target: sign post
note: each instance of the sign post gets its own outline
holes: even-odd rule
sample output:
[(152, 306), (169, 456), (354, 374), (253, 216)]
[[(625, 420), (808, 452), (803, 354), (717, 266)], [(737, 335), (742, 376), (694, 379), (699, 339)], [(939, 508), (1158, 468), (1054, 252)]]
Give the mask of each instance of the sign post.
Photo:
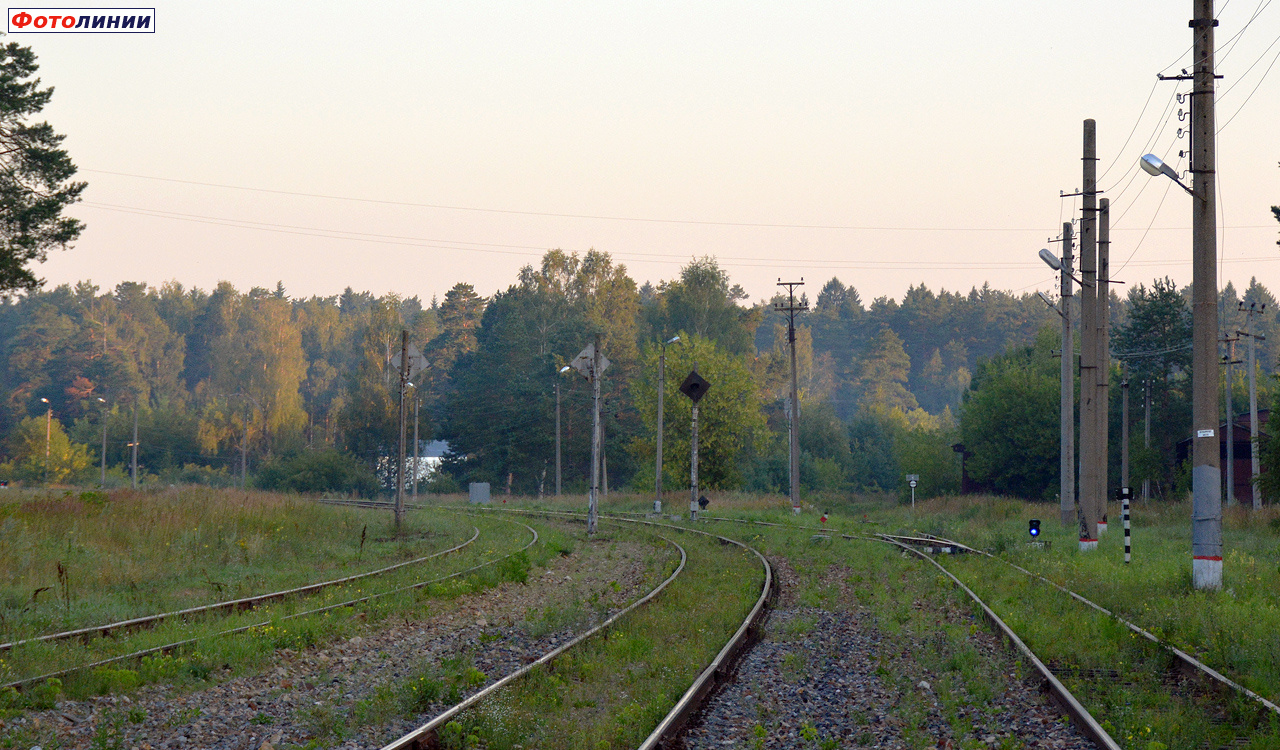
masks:
[(915, 506), (915, 489), (919, 480), (919, 476), (914, 474), (907, 474), (906, 478), (911, 489), (911, 506), (913, 510)]
[(691, 453), (691, 486), (690, 519), (696, 519), (699, 508), (698, 501), (699, 497), (698, 474), (698, 404), (709, 388), (710, 383), (698, 375), (695, 362), (693, 371), (688, 375), (679, 388), (681, 392), (692, 400)]

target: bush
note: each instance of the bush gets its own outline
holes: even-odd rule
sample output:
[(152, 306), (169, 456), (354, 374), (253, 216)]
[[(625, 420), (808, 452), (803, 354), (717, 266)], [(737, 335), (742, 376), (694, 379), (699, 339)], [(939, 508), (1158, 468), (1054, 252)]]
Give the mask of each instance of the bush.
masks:
[(261, 468), (255, 478), (255, 484), (263, 489), (304, 493), (340, 492), (369, 497), (376, 495), (378, 491), (378, 482), (372, 471), (350, 454), (332, 449), (306, 452), (273, 460)]

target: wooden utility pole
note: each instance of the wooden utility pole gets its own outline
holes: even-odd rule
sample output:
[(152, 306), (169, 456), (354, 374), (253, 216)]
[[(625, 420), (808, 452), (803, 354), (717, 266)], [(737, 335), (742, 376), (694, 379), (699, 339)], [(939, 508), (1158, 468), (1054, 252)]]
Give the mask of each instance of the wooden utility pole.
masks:
[(1072, 278), (1074, 254), (1073, 243), (1073, 226), (1071, 222), (1063, 222), (1063, 247), (1060, 288), (1062, 303), (1062, 322), (1060, 376), (1060, 420), (1061, 424), (1060, 467), (1060, 512), (1063, 525), (1070, 526), (1076, 522), (1075, 498), (1075, 450), (1074, 441), (1075, 401), (1074, 388), (1075, 370), (1072, 319)]
[[(1144, 388), (1144, 448), (1149, 451), (1151, 443), (1151, 394), (1150, 381), (1149, 378), (1144, 380), (1143, 384)], [(1144, 504), (1150, 500), (1150, 482), (1149, 478), (1143, 478), (1142, 497)]]
[[(135, 396), (133, 408), (133, 439), (131, 445), (132, 452), (131, 465), (131, 483), (132, 489), (137, 490), (138, 456), (138, 412), (137, 397)], [(244, 464), (242, 460), (242, 488), (244, 485)], [(246, 443), (247, 441), (247, 431), (246, 433)]]
[(1098, 360), (1097, 267), (1096, 152), (1096, 125), (1093, 119), (1085, 119), (1083, 134), (1083, 211), (1080, 249), (1081, 291), (1080, 431), (1079, 523), (1079, 547), (1081, 551), (1096, 549), (1098, 536), (1097, 459), (1099, 448), (1097, 437), (1097, 404), (1100, 364)]
[[(698, 401), (694, 400), (692, 406), (691, 435), (691, 486), (690, 519), (696, 519), (698, 510), (699, 487), (698, 466), (699, 451), (698, 432), (698, 422), (699, 414)], [(695, 361), (692, 372), (697, 373)]]
[(1213, 0), (1194, 0), (1193, 41), (1192, 141), (1191, 145), (1193, 268), (1192, 297), (1193, 333), (1193, 383), (1192, 528), (1193, 584), (1196, 589), (1221, 589), (1223, 564), (1221, 476), (1217, 428), (1217, 353), (1218, 311), (1216, 212), (1216, 134), (1214, 102), (1215, 77)]
[(419, 461), (420, 444), (419, 435), (419, 414), (420, 410), (418, 389), (415, 385), (413, 402), (414, 406), (413, 458), (412, 465), (412, 498), (416, 502), (418, 497)]
[(399, 437), (395, 505), (395, 529), (399, 534), (404, 518), (404, 485), (406, 445), (406, 393), (410, 363), (408, 355), (408, 331), (402, 329), (402, 343), (400, 355), (399, 392)]
[(790, 459), (789, 463), (790, 485), (790, 496), (793, 512), (798, 514), (800, 510), (799, 473), (798, 416), (799, 412), (795, 325), (795, 312), (806, 311), (809, 305), (803, 302), (797, 305), (794, 295), (794, 287), (804, 285), (803, 277), (799, 282), (784, 282), (779, 279), (778, 286), (786, 286), (788, 290), (788, 302), (786, 306), (776, 302), (773, 309), (788, 313), (788, 337), (790, 360), (790, 394), (789, 433)]
[(1099, 201), (1097, 286), (1096, 303), (1096, 323), (1098, 327), (1096, 338), (1098, 350), (1096, 361), (1097, 393), (1096, 419), (1097, 441), (1095, 485), (1094, 496), (1097, 501), (1096, 517), (1099, 535), (1107, 530), (1109, 487), (1109, 393), (1110, 371), (1109, 330), (1109, 252), (1110, 238), (1109, 199), (1103, 198)]

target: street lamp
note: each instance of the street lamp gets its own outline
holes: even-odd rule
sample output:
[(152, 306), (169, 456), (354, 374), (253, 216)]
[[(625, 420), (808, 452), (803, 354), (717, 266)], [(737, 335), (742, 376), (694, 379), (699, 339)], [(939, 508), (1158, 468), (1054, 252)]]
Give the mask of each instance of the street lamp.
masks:
[(1053, 270), (1060, 271), (1060, 294), (1062, 302), (1060, 311), (1042, 292), (1040, 297), (1061, 316), (1060, 404), (1060, 490), (1059, 494), (1060, 520), (1064, 526), (1071, 526), (1075, 521), (1075, 446), (1074, 423), (1075, 417), (1073, 351), (1074, 347), (1071, 314), (1073, 247), (1073, 225), (1066, 221), (1063, 225), (1063, 255), (1061, 260), (1047, 249), (1040, 249), (1038, 256)]
[(102, 414), (101, 420), (102, 424), (101, 468), (101, 487), (105, 490), (106, 470), (107, 425), (107, 413), (106, 400), (100, 396), (95, 399), (102, 404), (101, 410)]
[(1192, 321), (1192, 546), (1193, 586), (1197, 589), (1221, 589), (1223, 569), (1221, 469), (1219, 451), (1217, 392), (1219, 375), (1217, 361), (1218, 315), (1216, 198), (1216, 150), (1213, 0), (1195, 0), (1192, 27), (1194, 68), (1193, 75), (1190, 171), (1193, 186), (1182, 184), (1174, 170), (1150, 153), (1141, 158), (1141, 167), (1150, 175), (1162, 174), (1173, 180), (1192, 196)]
[(565, 365), (558, 371), (555, 386), (556, 411), (555, 420), (556, 470), (556, 494), (557, 498), (561, 496), (562, 483), (561, 458), (561, 391), (559, 375), (563, 375), (571, 369), (570, 365)]
[(663, 440), (665, 360), (665, 350), (666, 346), (679, 341), (681, 337), (677, 335), (663, 342), (660, 348), (658, 395), (658, 415), (656, 439), (656, 466), (654, 514), (659, 516), (662, 511), (663, 477)]
[(48, 481), (48, 477), (50, 454), (51, 426), (51, 418), (52, 410), (51, 405), (48, 399), (43, 397), (39, 400), (47, 405), (46, 436), (46, 447), (44, 463), (44, 477), (43, 481), (47, 485)]

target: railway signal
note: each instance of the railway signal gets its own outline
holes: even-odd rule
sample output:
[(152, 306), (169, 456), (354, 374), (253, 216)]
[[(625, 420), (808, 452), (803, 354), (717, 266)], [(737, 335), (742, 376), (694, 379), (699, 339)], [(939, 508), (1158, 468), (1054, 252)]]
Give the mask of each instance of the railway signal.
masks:
[(1033, 539), (1038, 537), (1040, 534), (1040, 529), (1041, 521), (1038, 519), (1030, 519), (1028, 532)]
[(710, 383), (700, 376), (697, 372), (695, 362), (693, 370), (680, 385), (679, 390), (692, 400), (691, 445), (691, 491), (690, 514), (691, 519), (696, 519), (699, 508), (698, 467), (698, 404), (709, 389)]

